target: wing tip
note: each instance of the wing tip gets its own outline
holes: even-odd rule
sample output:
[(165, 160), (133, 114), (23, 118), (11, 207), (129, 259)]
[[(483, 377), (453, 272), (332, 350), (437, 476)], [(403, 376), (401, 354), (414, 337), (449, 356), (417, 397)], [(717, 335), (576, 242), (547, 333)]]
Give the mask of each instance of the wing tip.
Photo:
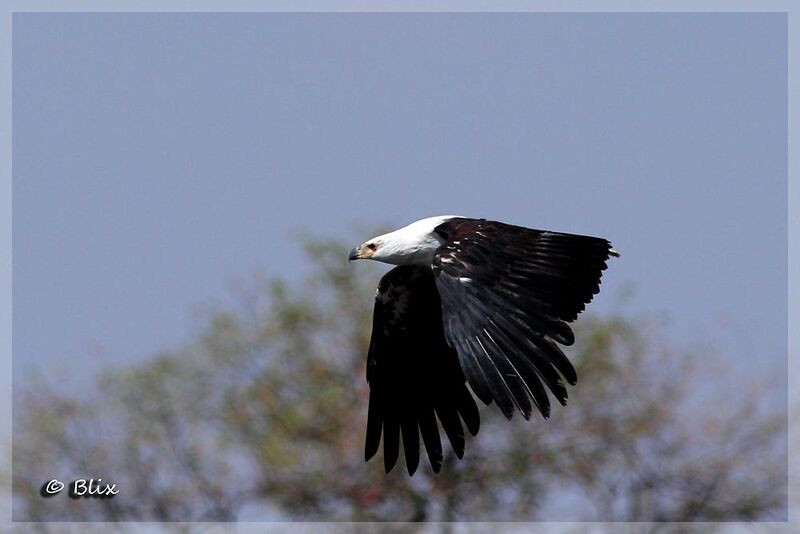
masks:
[(409, 477), (412, 477), (415, 473), (416, 472), (418, 467), (418, 463), (413, 465), (409, 463), (407, 465), (407, 469)]
[(576, 386), (577, 384), (577, 376), (573, 376), (571, 375), (567, 377), (564, 377), (571, 386)]
[(367, 443), (365, 447), (364, 454), (365, 461), (368, 462), (374, 457), (378, 450), (378, 446), (377, 445), (373, 446), (372, 445), (371, 443)]
[(461, 420), (463, 421), (468, 431), (472, 436), (476, 436), (480, 429), (480, 418), (479, 413), (477, 409), (473, 402), (474, 411), (468, 412), (467, 416), (465, 413), (460, 411)]
[(392, 459), (386, 456), (384, 456), (384, 465), (385, 473), (389, 473), (394, 467), (396, 463), (396, 459), (392, 460)]

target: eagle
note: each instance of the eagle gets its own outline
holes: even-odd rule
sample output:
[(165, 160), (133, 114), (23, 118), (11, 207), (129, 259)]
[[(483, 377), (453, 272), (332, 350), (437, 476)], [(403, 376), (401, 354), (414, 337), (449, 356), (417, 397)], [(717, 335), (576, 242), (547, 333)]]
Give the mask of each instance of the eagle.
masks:
[(568, 396), (564, 381), (575, 386), (578, 375), (559, 345), (570, 346), (576, 341), (569, 325), (599, 291), (600, 279), (610, 256), (619, 256), (607, 239), (527, 228), (499, 222), (451, 215), (425, 218), (392, 232), (375, 237), (350, 250), (349, 261), (367, 259), (397, 265), (380, 279), (375, 299), (371, 337), (367, 355), (366, 376), (369, 387), (365, 458), (368, 462), (378, 451), (382, 435), (385, 472), (390, 472), (398, 460), (401, 435), (408, 474), (413, 476), (420, 463), (420, 435), (433, 471), (439, 473), (443, 459), (439, 425), (443, 430), (459, 460), (465, 451), (465, 428), (474, 436), (479, 432), (480, 418), (473, 394), (487, 406), (494, 401), (508, 420), (518, 410), (527, 421), (535, 408), (546, 420), (550, 414), (549, 392), (564, 406)]

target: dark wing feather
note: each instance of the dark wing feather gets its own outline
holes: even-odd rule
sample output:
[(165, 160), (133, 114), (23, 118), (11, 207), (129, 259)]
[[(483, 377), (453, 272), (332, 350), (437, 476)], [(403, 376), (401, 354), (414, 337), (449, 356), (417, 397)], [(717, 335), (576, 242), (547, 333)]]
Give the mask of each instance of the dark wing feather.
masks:
[(367, 461), (377, 453), (382, 433), (384, 444), (384, 465), (387, 472), (393, 468), (398, 458), (401, 435), (409, 475), (418, 468), (420, 433), (433, 471), (439, 472), (443, 457), (437, 416), (457, 456), (463, 457), (465, 442), (462, 421), (474, 436), (479, 430), (478, 408), (469, 391), (455, 350), (448, 345), (443, 332), (441, 305), (432, 270), (426, 266), (399, 266), (388, 272), (380, 282), (375, 303), (372, 334), (367, 361), (367, 378), (370, 388), (365, 454)]
[(607, 239), (537, 230), (491, 221), (457, 218), (444, 223), (435, 229), (445, 240), (433, 259), (433, 270), (441, 299), (446, 339), (457, 351), (470, 386), (484, 403), (496, 402), (506, 417), (511, 418), (516, 407), (527, 420), (531, 412), (530, 398), (545, 418), (549, 416), (550, 402), (542, 382), (547, 386), (559, 402), (566, 404), (567, 391), (560, 377), (573, 385), (577, 380), (575, 369), (555, 342), (567, 345), (574, 343), (574, 336), (567, 322), (573, 321), (599, 290), (600, 279), (609, 256), (614, 254)]

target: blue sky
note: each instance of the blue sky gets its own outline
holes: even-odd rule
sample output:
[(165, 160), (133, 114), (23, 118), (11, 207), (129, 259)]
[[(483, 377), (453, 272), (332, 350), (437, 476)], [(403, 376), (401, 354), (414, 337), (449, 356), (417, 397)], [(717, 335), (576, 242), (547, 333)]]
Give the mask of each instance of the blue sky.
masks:
[(606, 274), (603, 291), (590, 308), (601, 313), (614, 308), (615, 297), (627, 283), (636, 287), (632, 313), (665, 313), (676, 345), (703, 343), (730, 354), (732, 362), (758, 361), (758, 369), (785, 369), (787, 319), (787, 118), (786, 17), (775, 14), (15, 14), (13, 29), (13, 356), (15, 382), (36, 370), (69, 367), (74, 375), (89, 375), (101, 365), (136, 361), (188, 339), (196, 327), (192, 306), (226, 297), (229, 280), (261, 265), (270, 274), (296, 280), (307, 269), (292, 233), (298, 229), (363, 240), (351, 232), (355, 224), (402, 224), (445, 212), (492, 218), (522, 225), (608, 237), (623, 255)]

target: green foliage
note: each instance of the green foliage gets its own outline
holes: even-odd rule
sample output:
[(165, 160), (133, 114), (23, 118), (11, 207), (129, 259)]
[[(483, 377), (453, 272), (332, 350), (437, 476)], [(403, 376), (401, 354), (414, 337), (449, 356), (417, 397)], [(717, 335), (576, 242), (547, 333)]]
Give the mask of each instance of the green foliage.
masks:
[[(363, 463), (363, 442), (368, 392), (364, 370), (371, 320), (372, 297), (382, 270), (377, 265), (347, 265), (345, 244), (306, 237), (301, 239), (315, 270), (306, 282), (295, 286), (257, 275), (240, 291), (237, 308), (211, 312), (198, 339), (181, 351), (159, 355), (140, 365), (103, 372), (96, 388), (79, 397), (60, 394), (51, 385), (39, 383), (20, 395), (16, 403), (14, 462), (15, 518), (37, 520), (235, 520), (247, 505), (247, 519), (443, 521), (464, 520), (595, 520), (654, 521), (784, 519), (786, 512), (786, 413), (757, 407), (758, 389), (748, 396), (722, 387), (716, 400), (698, 405), (691, 391), (704, 385), (696, 363), (711, 356), (674, 353), (654, 325), (622, 316), (599, 318), (586, 315), (578, 321), (576, 351), (570, 353), (581, 377), (567, 408), (554, 410), (550, 420), (505, 420), (493, 406), (483, 408), (481, 435), (468, 441), (465, 458), (458, 462), (448, 448), (442, 473), (434, 476), (425, 462), (412, 480), (401, 467), (386, 476), (379, 461)], [(86, 502), (39, 498), (38, 484), (54, 476), (64, 480), (99, 472), (123, 489), (113, 500)]]

